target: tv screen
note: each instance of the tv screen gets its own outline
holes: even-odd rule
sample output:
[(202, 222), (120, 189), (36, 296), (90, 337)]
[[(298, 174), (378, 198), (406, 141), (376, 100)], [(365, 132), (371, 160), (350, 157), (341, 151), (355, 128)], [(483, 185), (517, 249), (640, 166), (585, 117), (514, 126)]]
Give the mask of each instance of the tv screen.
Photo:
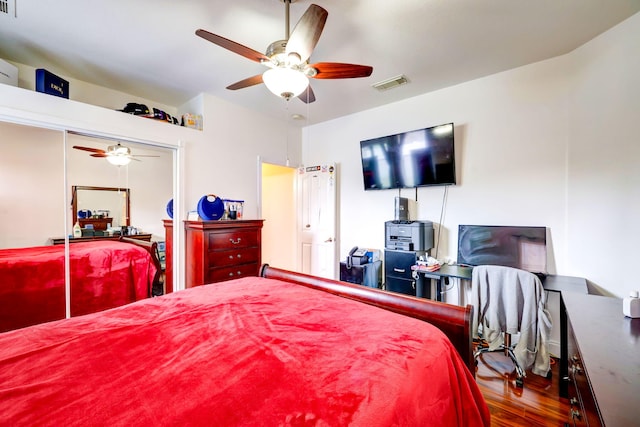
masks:
[(411, 188), (425, 186), (455, 184), (454, 127), (452, 123), (361, 141), (361, 152), (364, 186), (365, 190), (372, 190), (406, 188)]
[(547, 273), (546, 258), (547, 254), (546, 245), (546, 227), (516, 226), (459, 225), (458, 236), (458, 246), (457, 263), (471, 266), (482, 265), (499, 265), (512, 267), (536, 273)]

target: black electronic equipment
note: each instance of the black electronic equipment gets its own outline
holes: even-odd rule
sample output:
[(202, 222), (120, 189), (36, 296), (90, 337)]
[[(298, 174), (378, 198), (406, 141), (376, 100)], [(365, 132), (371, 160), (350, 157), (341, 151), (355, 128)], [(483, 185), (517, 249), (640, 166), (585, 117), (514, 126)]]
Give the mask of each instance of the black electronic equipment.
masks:
[(395, 197), (394, 214), (394, 220), (405, 220), (405, 221), (409, 219), (408, 210), (408, 199), (404, 197)]
[(360, 249), (356, 246), (350, 250), (348, 257), (347, 255), (346, 264), (347, 268), (351, 268), (353, 265), (357, 266), (369, 263), (369, 258), (366, 253), (367, 253), (367, 249)]
[(474, 266), (483, 264), (508, 266), (539, 274), (547, 274), (547, 268), (546, 227), (534, 226), (498, 226), (476, 225), (459, 225), (458, 232), (458, 244), (457, 263), (467, 265)]
[(385, 248), (392, 250), (419, 251), (427, 251), (433, 247), (434, 241), (433, 223), (430, 221), (385, 221)]
[(361, 141), (361, 154), (364, 186), (365, 190), (371, 190), (405, 188), (411, 188), (423, 186), (456, 184), (454, 142), (454, 126), (452, 122), (442, 125)]

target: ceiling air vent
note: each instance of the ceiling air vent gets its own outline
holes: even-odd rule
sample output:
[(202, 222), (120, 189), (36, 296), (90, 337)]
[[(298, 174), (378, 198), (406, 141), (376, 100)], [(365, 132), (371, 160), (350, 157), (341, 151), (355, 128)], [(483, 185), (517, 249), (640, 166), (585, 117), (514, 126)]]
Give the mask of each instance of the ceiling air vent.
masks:
[(382, 81), (376, 83), (371, 86), (380, 91), (383, 91), (397, 87), (408, 83), (408, 79), (404, 75), (400, 75), (395, 77)]
[(8, 17), (12, 17), (16, 18), (17, 16), (16, 5), (16, 1), (18, 0), (0, 0), (0, 17), (6, 16)]

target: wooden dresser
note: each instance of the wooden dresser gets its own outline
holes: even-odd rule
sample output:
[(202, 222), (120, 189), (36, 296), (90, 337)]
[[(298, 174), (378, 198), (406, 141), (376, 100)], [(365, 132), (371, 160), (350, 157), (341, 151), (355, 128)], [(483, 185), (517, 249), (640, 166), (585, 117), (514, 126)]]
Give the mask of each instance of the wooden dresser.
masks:
[(568, 319), (567, 330), (569, 368), (568, 366), (569, 396), (571, 407), (570, 422), (576, 426), (626, 426), (637, 425), (640, 417), (640, 319), (627, 318), (622, 313), (622, 299), (576, 293), (563, 292), (562, 297)]
[(173, 260), (173, 219), (164, 219), (163, 222), (165, 229), (165, 259), (164, 292), (166, 294), (173, 292), (173, 268), (172, 264)]
[(78, 218), (77, 220), (81, 228), (86, 228), (87, 225), (92, 225), (94, 230), (106, 230), (113, 222), (113, 218), (107, 218)]
[(263, 224), (263, 220), (231, 220), (229, 221), (185, 221), (186, 280), (185, 284), (186, 288), (248, 276), (257, 276), (261, 261), (261, 231)]

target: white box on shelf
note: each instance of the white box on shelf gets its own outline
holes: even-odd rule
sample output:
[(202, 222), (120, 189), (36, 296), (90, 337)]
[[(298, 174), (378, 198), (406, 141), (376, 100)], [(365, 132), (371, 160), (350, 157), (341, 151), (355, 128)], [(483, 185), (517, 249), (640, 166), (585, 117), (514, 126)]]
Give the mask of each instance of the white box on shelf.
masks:
[(0, 83), (6, 84), (18, 87), (18, 68), (6, 61), (0, 59)]

